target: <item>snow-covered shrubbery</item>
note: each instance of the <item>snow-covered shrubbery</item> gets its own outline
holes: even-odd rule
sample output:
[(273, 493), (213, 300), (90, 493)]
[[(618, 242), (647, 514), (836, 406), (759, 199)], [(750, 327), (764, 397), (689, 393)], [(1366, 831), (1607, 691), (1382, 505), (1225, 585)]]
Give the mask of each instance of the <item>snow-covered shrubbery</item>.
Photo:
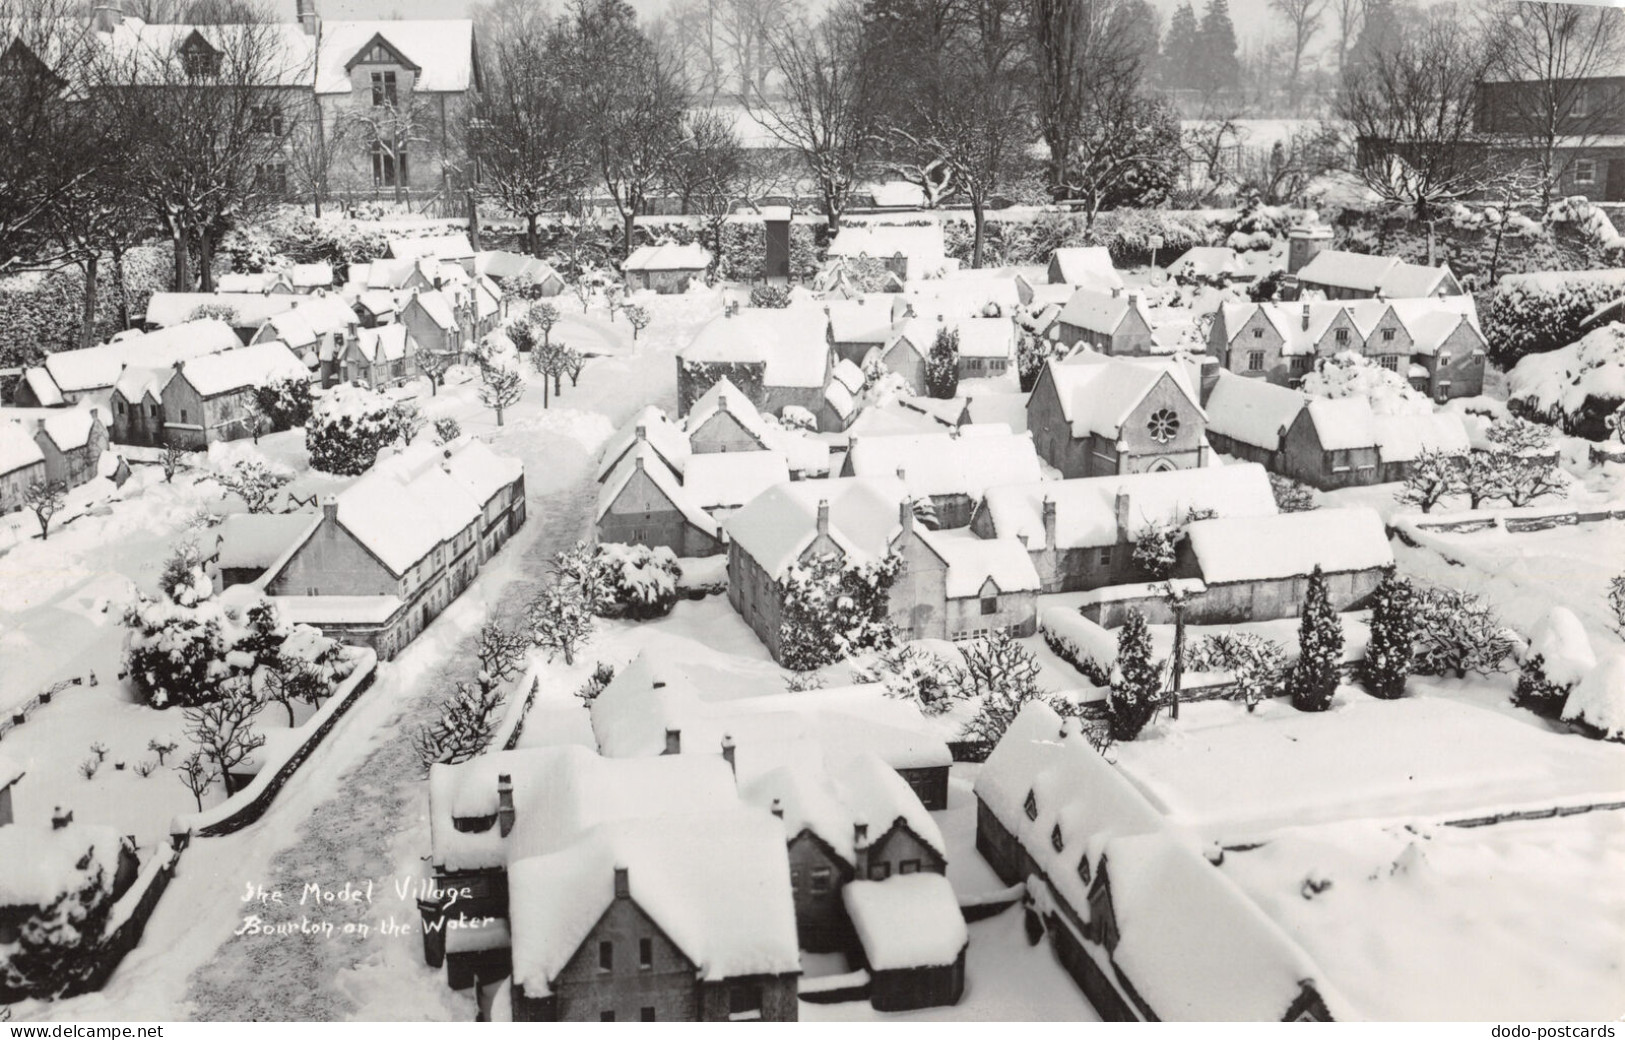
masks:
[(288, 378), (275, 381), (255, 389), (254, 393), (255, 401), (260, 412), (271, 424), (272, 431), (280, 431), (304, 425), (309, 419), (313, 405), (308, 378)]
[(871, 662), (853, 667), (853, 681), (883, 683), (888, 696), (913, 702), (925, 715), (940, 715), (951, 708), (955, 691), (950, 672), (951, 665), (935, 654), (909, 642), (896, 647), (879, 651)]
[(1426, 395), (1414, 389), (1401, 374), (1384, 368), (1374, 360), (1352, 351), (1342, 351), (1329, 358), (1318, 359), (1314, 370), (1304, 376), (1300, 388), (1309, 395), (1330, 398), (1365, 397), (1375, 415), (1429, 414), (1433, 409)]
[(1286, 651), (1282, 645), (1258, 635), (1245, 632), (1221, 632), (1204, 636), (1185, 650), (1184, 666), (1189, 671), (1230, 673), (1240, 698), (1251, 708), (1262, 699), (1278, 697), (1284, 694), (1288, 671)]
[(1566, 607), (1556, 606), (1547, 613), (1530, 633), (1530, 645), (1523, 659), (1513, 698), (1515, 703), (1545, 717), (1556, 718), (1562, 713), (1568, 694), (1598, 663), (1589, 638), (1577, 616)]
[(1506, 276), (1496, 285), (1484, 316), (1484, 332), (1489, 342), (1491, 359), (1504, 368), (1510, 368), (1528, 357), (1554, 351), (1577, 341), (1588, 318), (1603, 306), (1625, 296), (1625, 270), (1555, 271)]
[(727, 221), (720, 226), (717, 239), (717, 277), (727, 281), (748, 282), (766, 276), (766, 228), (764, 223), (752, 221)]
[[(1602, 441), (1613, 433), (1608, 420), (1625, 400), (1625, 324), (1615, 323), (1595, 329), (1569, 345), (1524, 357), (1508, 374), (1509, 407), (1517, 414), (1533, 420), (1553, 424), (1570, 434)], [(1615, 291), (1625, 296), (1625, 287)]]
[(1269, 473), (1268, 477), (1277, 507), (1280, 512), (1290, 512), (1309, 511), (1317, 508), (1313, 491), (1308, 486), (1276, 473)]
[(1515, 638), (1502, 623), (1491, 607), (1475, 594), (1449, 587), (1429, 585), (1417, 588), (1415, 616), (1416, 630), (1413, 672), (1418, 675), (1463, 677), (1468, 673), (1489, 674), (1500, 671), (1514, 650)]
[(1413, 666), (1416, 628), (1415, 590), (1408, 580), (1398, 577), (1391, 569), (1384, 577), (1375, 592), (1369, 622), (1370, 634), (1363, 669), (1364, 684), (1372, 694), (1382, 699), (1394, 699), (1403, 695)]
[(342, 475), (359, 475), (372, 466), (380, 450), (397, 439), (399, 434), (393, 398), (357, 383), (350, 383), (332, 387), (313, 408), (306, 428), (306, 443), (312, 468), (323, 472)]
[(1311, 573), (1301, 615), (1299, 634), (1299, 655), (1288, 679), (1287, 688), (1294, 706), (1302, 711), (1324, 711), (1329, 709), (1339, 681), (1344, 638), (1340, 619), (1330, 603), (1326, 580), (1318, 564)]
[(957, 392), (959, 377), (959, 333), (957, 328), (940, 327), (928, 355), (925, 374), (926, 389), (929, 396), (940, 399), (953, 398)]
[(1118, 632), (1118, 654), (1111, 672), (1107, 705), (1107, 717), (1111, 739), (1115, 741), (1131, 740), (1138, 736), (1154, 715), (1160, 703), (1162, 667), (1153, 657), (1149, 630), (1144, 612), (1131, 608)]
[(894, 642), (894, 632), (888, 616), (889, 590), (902, 564), (895, 555), (873, 563), (846, 563), (835, 554), (819, 554), (804, 562), (793, 565), (783, 581), (783, 604), (779, 631), (781, 664), (798, 671), (815, 669), (872, 650), (889, 648)]
[[(63, 829), (35, 835), (14, 827), (6, 852), (28, 859), (27, 863), (12, 861), (7, 871), (16, 883), (8, 886), (8, 911), (13, 915), (11, 940), (0, 946), (0, 1002), (29, 998), (52, 999), (93, 967), (114, 901), (113, 892), (119, 844), (115, 831), (70, 824)], [(25, 837), (36, 838), (38, 847), (11, 844)], [(32, 904), (18, 902), (24, 899), (39, 900)]]
[(1038, 685), (1039, 665), (1031, 653), (1011, 636), (1007, 629), (999, 628), (983, 639), (959, 645), (964, 665), (950, 670), (950, 700), (977, 701), (976, 712), (966, 724), (963, 738), (989, 745), (996, 744), (1025, 705), (1032, 700), (1043, 700), (1047, 697)]
[(281, 263), (329, 263), (337, 268), (378, 259), (386, 255), (391, 234), (378, 226), (339, 216), (314, 217), (300, 209), (285, 208), (263, 221), (235, 229), (224, 237), (219, 251), (229, 259), (234, 271), (253, 273), (274, 269)]
[(625, 616), (640, 620), (664, 616), (670, 612), (678, 598), (678, 583), (682, 572), (670, 548), (608, 543), (597, 545), (593, 565), (600, 572), (603, 596), (595, 606), (600, 616), (613, 617)]
[[(43, 354), (78, 347), (84, 300), (84, 275), (78, 267), (72, 266), (53, 271), (20, 273), (0, 280), (0, 368), (37, 363)], [(166, 244), (136, 247), (125, 254), (123, 262), (125, 289), (131, 315), (144, 313), (152, 293), (171, 290), (173, 273), (170, 247)], [(115, 264), (102, 262), (97, 271), (97, 311), (92, 338), (101, 343), (124, 328), (119, 319), (119, 293)]]
[(1562, 720), (1579, 723), (1608, 739), (1616, 740), (1625, 739), (1625, 655), (1615, 654), (1592, 669), (1576, 685), (1568, 695), (1561, 714)]

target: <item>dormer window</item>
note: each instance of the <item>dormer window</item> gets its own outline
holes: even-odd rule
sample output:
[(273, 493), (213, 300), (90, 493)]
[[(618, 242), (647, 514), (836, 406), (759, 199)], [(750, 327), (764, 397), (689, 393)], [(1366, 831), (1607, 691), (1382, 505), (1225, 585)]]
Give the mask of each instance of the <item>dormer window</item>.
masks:
[(1087, 853), (1080, 858), (1077, 870), (1078, 876), (1085, 885), (1089, 885), (1091, 878), (1091, 873)]
[(1058, 853), (1064, 851), (1064, 839), (1059, 823), (1053, 827), (1050, 837), (1050, 842), (1054, 850)]
[(199, 32), (195, 31), (180, 45), (179, 52), (183, 68), (187, 76), (192, 79), (218, 76), (221, 65), (221, 54)]
[(1024, 803), (1024, 811), (1029, 820), (1035, 820), (1037, 815), (1037, 808), (1035, 791), (1029, 790)]

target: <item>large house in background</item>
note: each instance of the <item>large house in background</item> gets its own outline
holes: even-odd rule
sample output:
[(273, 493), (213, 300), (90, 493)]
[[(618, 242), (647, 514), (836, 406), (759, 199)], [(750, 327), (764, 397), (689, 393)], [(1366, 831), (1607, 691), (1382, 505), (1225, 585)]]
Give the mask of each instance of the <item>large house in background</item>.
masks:
[[(459, 200), (461, 132), (468, 106), (482, 88), (482, 73), (472, 19), (324, 20), (316, 10), (316, 0), (295, 0), (294, 20), (251, 29), (231, 24), (150, 23), (125, 10), (124, 0), (95, 0), (86, 29), (109, 58), (140, 63), (149, 70), (173, 68), (201, 81), (244, 59), (264, 64), (253, 74), (264, 95), (252, 114), (254, 131), (281, 141), (280, 156), (260, 164), (254, 173), (266, 190), (293, 195), (307, 193), (308, 186), (298, 184), (299, 158), (331, 147), (325, 187), (328, 195), (377, 197), (440, 196), (443, 205)], [(168, 83), (167, 70), (146, 73)]]
[[(1542, 79), (1498, 70), (1479, 84), (1475, 128), (1481, 136), (1482, 160), (1498, 165), (1540, 160), (1537, 150), (1556, 132), (1552, 172), (1557, 176), (1556, 195), (1581, 195), (1593, 201), (1625, 202), (1625, 49), (1616, 40), (1584, 77)], [(1582, 56), (1557, 61), (1584, 62)], [(1553, 112), (1558, 113), (1554, 129), (1550, 118)], [(1576, 54), (1582, 44), (1575, 40)]]

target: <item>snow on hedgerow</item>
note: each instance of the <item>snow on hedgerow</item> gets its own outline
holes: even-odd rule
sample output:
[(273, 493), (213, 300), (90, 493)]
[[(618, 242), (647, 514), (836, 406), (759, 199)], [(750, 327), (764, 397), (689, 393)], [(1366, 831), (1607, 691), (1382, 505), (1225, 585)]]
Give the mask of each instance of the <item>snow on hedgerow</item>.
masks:
[(1419, 415), (1431, 413), (1432, 407), (1426, 395), (1417, 391), (1398, 373), (1384, 368), (1373, 360), (1351, 351), (1343, 351), (1318, 363), (1315, 370), (1305, 375), (1301, 385), (1303, 391), (1313, 396), (1331, 398), (1366, 397), (1373, 413), (1379, 415)]
[(1614, 323), (1594, 330), (1576, 342), (1548, 353), (1529, 355), (1518, 362), (1508, 375), (1508, 396), (1524, 414), (1559, 422), (1572, 430), (1575, 422), (1590, 414), (1611, 412), (1625, 397), (1625, 324)]

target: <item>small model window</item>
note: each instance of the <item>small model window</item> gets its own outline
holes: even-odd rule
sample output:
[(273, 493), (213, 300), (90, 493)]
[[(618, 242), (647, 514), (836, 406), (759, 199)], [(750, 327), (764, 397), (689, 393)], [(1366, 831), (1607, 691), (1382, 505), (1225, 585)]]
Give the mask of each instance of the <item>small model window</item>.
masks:
[(1160, 409), (1152, 414), (1147, 424), (1148, 431), (1153, 439), (1161, 444), (1167, 444), (1177, 436), (1180, 426), (1180, 421), (1176, 413), (1169, 409)]
[(1037, 810), (1035, 792), (1030, 789), (1024, 803), (1024, 809), (1025, 813), (1030, 820), (1036, 820)]

